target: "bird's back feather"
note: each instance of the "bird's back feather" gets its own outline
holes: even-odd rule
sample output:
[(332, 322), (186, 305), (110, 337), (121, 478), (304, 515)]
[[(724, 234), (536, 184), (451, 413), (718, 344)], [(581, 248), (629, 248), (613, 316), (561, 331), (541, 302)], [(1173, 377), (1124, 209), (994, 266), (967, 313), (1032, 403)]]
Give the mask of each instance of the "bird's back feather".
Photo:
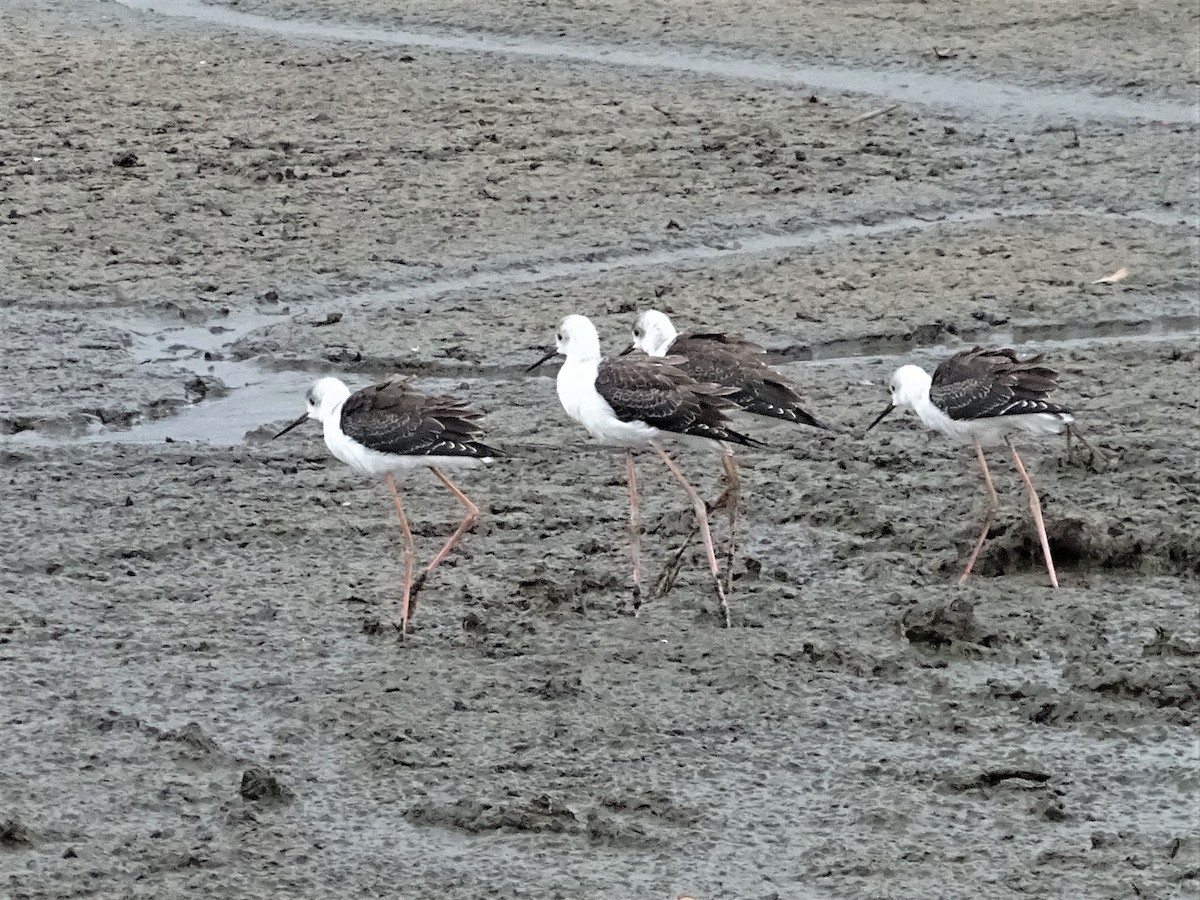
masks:
[(466, 402), (451, 396), (427, 396), (411, 390), (405, 379), (394, 379), (359, 390), (346, 400), (341, 412), (341, 429), (348, 437), (373, 450), (407, 456), (431, 456), (480, 458), (501, 457), (505, 453), (483, 443), (478, 439), (482, 431), (478, 424), (481, 414), (469, 408)]
[(941, 363), (933, 373), (929, 399), (951, 418), (959, 420), (1035, 414), (1068, 414), (1068, 410), (1048, 400), (1048, 395), (1057, 388), (1057, 372), (1040, 364), (1041, 356), (1020, 360), (1013, 349), (990, 349), (977, 347), (957, 354)]

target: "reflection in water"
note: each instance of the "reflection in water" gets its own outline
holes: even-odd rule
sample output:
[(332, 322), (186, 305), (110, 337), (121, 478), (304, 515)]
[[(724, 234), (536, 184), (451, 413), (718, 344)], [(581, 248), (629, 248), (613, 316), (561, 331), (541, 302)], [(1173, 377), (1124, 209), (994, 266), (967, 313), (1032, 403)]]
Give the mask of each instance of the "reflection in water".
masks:
[(886, 97), (892, 100), (1002, 118), (1047, 118), (1077, 120), (1137, 119), (1176, 123), (1200, 123), (1200, 110), (1190, 104), (1095, 94), (1087, 91), (1038, 87), (940, 74), (824, 65), (801, 65), (753, 57), (737, 57), (663, 46), (578, 42), (482, 33), (440, 33), (273, 18), (210, 5), (194, 0), (118, 0), (130, 8), (287, 37), (373, 43), (460, 53), (504, 55), (618, 67), (677, 72), (725, 80), (776, 84), (790, 87)]

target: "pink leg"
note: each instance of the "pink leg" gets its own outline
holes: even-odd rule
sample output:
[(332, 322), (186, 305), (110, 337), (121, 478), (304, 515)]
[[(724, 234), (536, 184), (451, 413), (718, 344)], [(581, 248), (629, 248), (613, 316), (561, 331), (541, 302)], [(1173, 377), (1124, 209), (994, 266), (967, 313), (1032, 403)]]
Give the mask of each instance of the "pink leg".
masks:
[(1058, 588), (1058, 582), (1053, 562), (1043, 519), (1039, 497), (1013, 444), (1007, 436), (1005, 440), (1009, 447), (1016, 467), (1024, 482), (1029, 495), (1030, 511), (1037, 530), (1050, 580), (1053, 587)]
[(405, 550), (404, 554), (405, 574), (401, 608), (401, 622), (400, 627), (402, 634), (406, 633), (410, 602), (415, 556), (414, 541), (401, 499), (397, 490), (391, 473), (387, 473), (384, 478), (391, 493), (405, 539)]
[(708, 522), (705, 503), (686, 479), (682, 472), (659, 445), (656, 443), (652, 445), (673, 475), (691, 499), (704, 544), (726, 628), (731, 626), (730, 614), (727, 599), (721, 583), (720, 575)]
[(739, 514), (741, 490), (740, 477), (735, 460), (732, 453), (726, 453), (721, 457), (728, 483), (725, 493), (728, 495), (726, 499), (729, 521), (729, 539), (726, 563), (726, 577), (725, 588), (726, 592), (731, 592), (732, 588), (733, 567), (736, 547), (736, 526)]
[(415, 607), (415, 598), (417, 593), (423, 586), (428, 577), (440, 563), (444, 560), (466, 532), (470, 530), (478, 521), (480, 509), (462, 492), (436, 467), (430, 466), (430, 470), (454, 495), (467, 510), (467, 514), (459, 526), (436, 555), (425, 570), (420, 576), (413, 590), (413, 602)]
[(627, 478), (630, 494), (630, 524), (632, 540), (633, 594), (633, 602), (635, 614), (640, 607), (641, 598), (640, 579), (640, 532), (636, 469), (634, 453), (629, 449), (626, 462)]
[(988, 505), (981, 531), (959, 581), (960, 586), (966, 583), (989, 532), (992, 523), (998, 510), (999, 502), (982, 447), (976, 439), (975, 446), (985, 485), (988, 495)]

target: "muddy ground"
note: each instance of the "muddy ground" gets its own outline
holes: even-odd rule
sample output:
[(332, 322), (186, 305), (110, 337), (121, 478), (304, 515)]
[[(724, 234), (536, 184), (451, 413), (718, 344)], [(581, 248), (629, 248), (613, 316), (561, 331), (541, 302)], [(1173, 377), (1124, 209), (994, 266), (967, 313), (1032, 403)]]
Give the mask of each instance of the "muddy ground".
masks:
[[(0, 581), (0, 896), (864, 898), (1183, 897), (1200, 876), (1196, 726), (1200, 689), (1197, 331), (1196, 18), (1181, 5), (1084, 3), (1052, 15), (1040, 4), (518, 4), (242, 0), (220, 8), (265, 17), (206, 24), (212, 7), (19, 0), (0, 7), (0, 217), (4, 563)], [(622, 346), (637, 310), (654, 305), (689, 323), (735, 328), (763, 342), (841, 436), (739, 419), (771, 448), (743, 454), (746, 496), (729, 631), (719, 628), (699, 554), (689, 551), (674, 590), (630, 616), (622, 459), (589, 443), (558, 409), (550, 372), (524, 375), (568, 311), (592, 314), (609, 349)], [(383, 488), (331, 461), (315, 427), (271, 443), (316, 374), (340, 374), (357, 387), (397, 371), (470, 396), (512, 459), (461, 478), (485, 518), (427, 588), (407, 641), (372, 626), (393, 615), (399, 591), (398, 533)], [(862, 439), (896, 364), (936, 360), (976, 340), (1047, 353), (1098, 457), (1089, 463), (1055, 440), (1027, 446), (1063, 583), (1049, 588), (1011, 462), (992, 454), (1004, 508), (970, 585), (954, 586), (984, 504), (972, 456), (897, 415)], [(686, 504), (659, 464), (642, 461), (646, 566), (655, 574), (688, 534)], [(454, 528), (459, 508), (431, 476), (404, 485), (425, 556)], [(398, 30), (425, 26), (508, 44), (502, 53), (451, 52), (404, 43)], [(907, 77), (946, 75), (944, 103), (916, 104), (901, 91)], [(716, 459), (681, 450), (680, 462), (707, 494), (717, 493)], [(834, 90), (847, 64), (879, 75), (867, 95)], [(806, 67), (825, 88), (788, 84), (790, 67)], [(746, 65), (702, 76), (714, 53)], [(664, 44), (678, 54), (667, 68), (646, 63)], [(571, 41), (571, 52), (538, 55), (545, 39)]]

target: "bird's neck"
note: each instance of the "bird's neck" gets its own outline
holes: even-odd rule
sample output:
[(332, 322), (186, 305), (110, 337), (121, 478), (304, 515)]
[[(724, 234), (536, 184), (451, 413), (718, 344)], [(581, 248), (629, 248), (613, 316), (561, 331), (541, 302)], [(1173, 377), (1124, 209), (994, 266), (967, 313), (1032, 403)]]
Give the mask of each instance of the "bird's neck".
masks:
[(929, 428), (947, 434), (953, 434), (953, 421), (947, 413), (935, 405), (930, 399), (928, 390), (924, 390), (912, 403), (912, 409), (924, 425)]
[(324, 404), (320, 411), (320, 420), (323, 430), (326, 435), (333, 434), (340, 429), (341, 416), (343, 408), (347, 398), (340, 398), (336, 402)]
[(564, 381), (594, 383), (597, 375), (600, 362), (599, 356), (589, 356), (583, 357), (567, 357), (558, 374), (558, 380), (561, 385)]

